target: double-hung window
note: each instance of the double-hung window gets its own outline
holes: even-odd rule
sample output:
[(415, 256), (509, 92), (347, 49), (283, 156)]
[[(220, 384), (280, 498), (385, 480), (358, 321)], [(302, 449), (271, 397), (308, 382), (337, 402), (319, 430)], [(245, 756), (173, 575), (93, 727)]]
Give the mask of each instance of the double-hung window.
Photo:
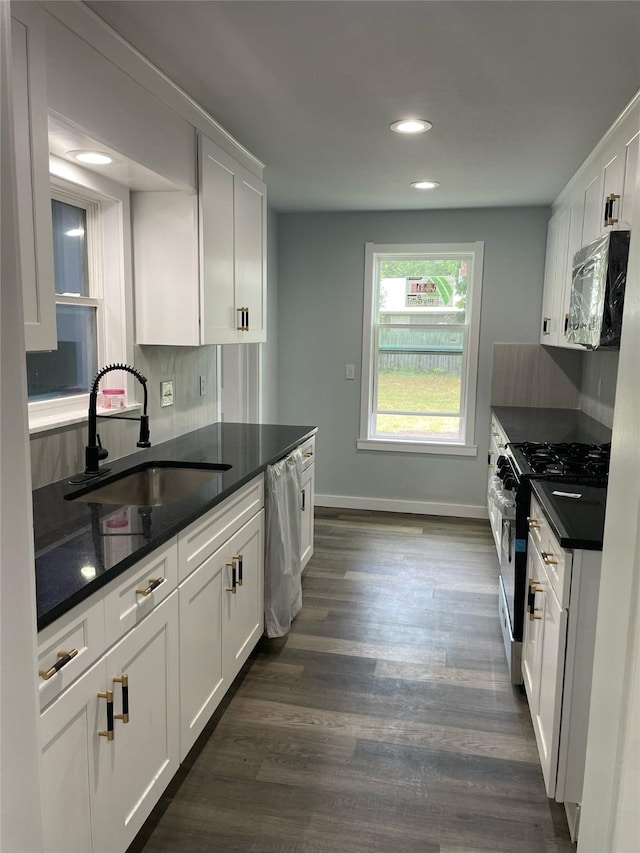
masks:
[[(86, 419), (90, 387), (98, 369), (110, 362), (130, 362), (133, 356), (131, 275), (129, 270), (130, 240), (129, 194), (127, 189), (101, 176), (52, 158), (51, 193), (51, 216), (53, 241), (57, 350), (27, 353), (27, 379), (30, 431), (37, 431)], [(130, 403), (134, 404), (129, 377), (110, 373), (111, 381), (128, 389)], [(108, 387), (106, 379), (100, 387)]]
[(360, 449), (451, 453), (475, 455), (474, 428), (483, 252), (483, 243), (434, 245), (430, 244), (386, 245), (367, 243), (366, 247), (363, 343)]

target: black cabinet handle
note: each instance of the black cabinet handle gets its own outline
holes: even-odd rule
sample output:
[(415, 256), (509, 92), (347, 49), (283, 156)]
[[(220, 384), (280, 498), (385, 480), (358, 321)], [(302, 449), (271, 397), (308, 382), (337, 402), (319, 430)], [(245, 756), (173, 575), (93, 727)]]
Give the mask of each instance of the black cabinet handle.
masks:
[(48, 680), (71, 661), (78, 653), (77, 649), (73, 649), (69, 651), (61, 651), (57, 652), (58, 659), (48, 670), (40, 669), (39, 672), (40, 677), (44, 680)]
[(136, 595), (147, 596), (152, 593), (155, 589), (165, 582), (165, 577), (160, 577), (158, 578), (149, 578), (149, 584), (146, 588), (142, 588), (136, 589)]
[(98, 731), (98, 735), (101, 737), (106, 737), (108, 741), (113, 741), (115, 737), (114, 730), (113, 696), (113, 690), (105, 690), (107, 691), (97, 693), (98, 697), (106, 699), (107, 707), (107, 729), (103, 731)]
[(301, 494), (302, 499), (301, 510), (305, 512), (306, 498), (306, 489), (302, 489)]
[(234, 566), (237, 562), (237, 586), (243, 586), (243, 555), (239, 554), (241, 555), (236, 555), (232, 558)]
[(121, 720), (125, 724), (129, 723), (129, 705), (128, 682), (128, 675), (124, 674), (123, 675), (112, 678), (114, 683), (120, 683), (122, 686), (122, 713), (114, 715), (115, 719)]
[(236, 594), (237, 592), (237, 585), (236, 570), (234, 562), (229, 562), (231, 563), (226, 563), (226, 566), (231, 569), (231, 575), (232, 577), (231, 586), (226, 587), (226, 591)]

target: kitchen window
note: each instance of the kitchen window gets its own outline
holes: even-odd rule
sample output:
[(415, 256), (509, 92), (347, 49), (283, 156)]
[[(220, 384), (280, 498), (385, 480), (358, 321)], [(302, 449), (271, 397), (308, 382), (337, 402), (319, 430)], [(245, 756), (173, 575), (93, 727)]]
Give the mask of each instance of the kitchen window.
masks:
[(366, 244), (362, 376), (360, 449), (476, 455), (474, 439), (476, 387), (483, 258), (483, 242), (469, 244), (426, 244), (394, 245)]
[[(52, 175), (51, 198), (57, 337), (57, 350), (27, 353), (27, 379), (30, 431), (39, 431), (86, 419), (90, 386), (99, 367), (112, 362), (130, 361), (133, 347), (129, 305), (131, 304), (130, 279), (125, 263), (128, 250), (129, 195), (126, 189), (86, 170), (66, 164), (59, 167), (65, 176)], [(113, 373), (112, 384), (134, 392), (128, 377)], [(109, 386), (106, 378), (100, 387)]]

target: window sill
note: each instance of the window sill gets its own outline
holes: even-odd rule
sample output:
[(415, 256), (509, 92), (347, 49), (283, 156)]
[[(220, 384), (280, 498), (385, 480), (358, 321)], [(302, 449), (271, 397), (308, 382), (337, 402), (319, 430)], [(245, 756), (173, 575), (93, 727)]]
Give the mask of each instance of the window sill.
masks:
[(461, 444), (431, 442), (415, 442), (398, 440), (364, 439), (358, 439), (355, 446), (359, 450), (397, 452), (420, 454), (432, 454), (477, 457), (477, 446)]
[[(88, 418), (87, 408), (84, 407), (80, 410), (71, 410), (63, 414), (59, 413), (51, 413), (46, 415), (29, 416), (29, 434), (32, 435), (45, 433), (54, 431), (78, 424), (86, 423)], [(142, 405), (138, 403), (134, 403), (116, 410), (102, 409), (98, 409), (98, 415), (103, 416), (108, 416), (122, 413), (124, 414), (137, 411), (141, 409)]]

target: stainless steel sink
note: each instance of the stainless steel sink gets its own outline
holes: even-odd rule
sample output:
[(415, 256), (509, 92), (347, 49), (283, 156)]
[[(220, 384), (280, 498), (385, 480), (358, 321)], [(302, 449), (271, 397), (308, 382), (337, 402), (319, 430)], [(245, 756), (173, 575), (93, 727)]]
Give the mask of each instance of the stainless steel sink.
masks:
[(150, 462), (108, 479), (108, 481), (85, 487), (78, 491), (67, 495), (65, 499), (94, 503), (145, 506), (159, 506), (171, 503), (180, 499), (201, 487), (220, 477), (233, 466), (221, 464), (154, 462)]

